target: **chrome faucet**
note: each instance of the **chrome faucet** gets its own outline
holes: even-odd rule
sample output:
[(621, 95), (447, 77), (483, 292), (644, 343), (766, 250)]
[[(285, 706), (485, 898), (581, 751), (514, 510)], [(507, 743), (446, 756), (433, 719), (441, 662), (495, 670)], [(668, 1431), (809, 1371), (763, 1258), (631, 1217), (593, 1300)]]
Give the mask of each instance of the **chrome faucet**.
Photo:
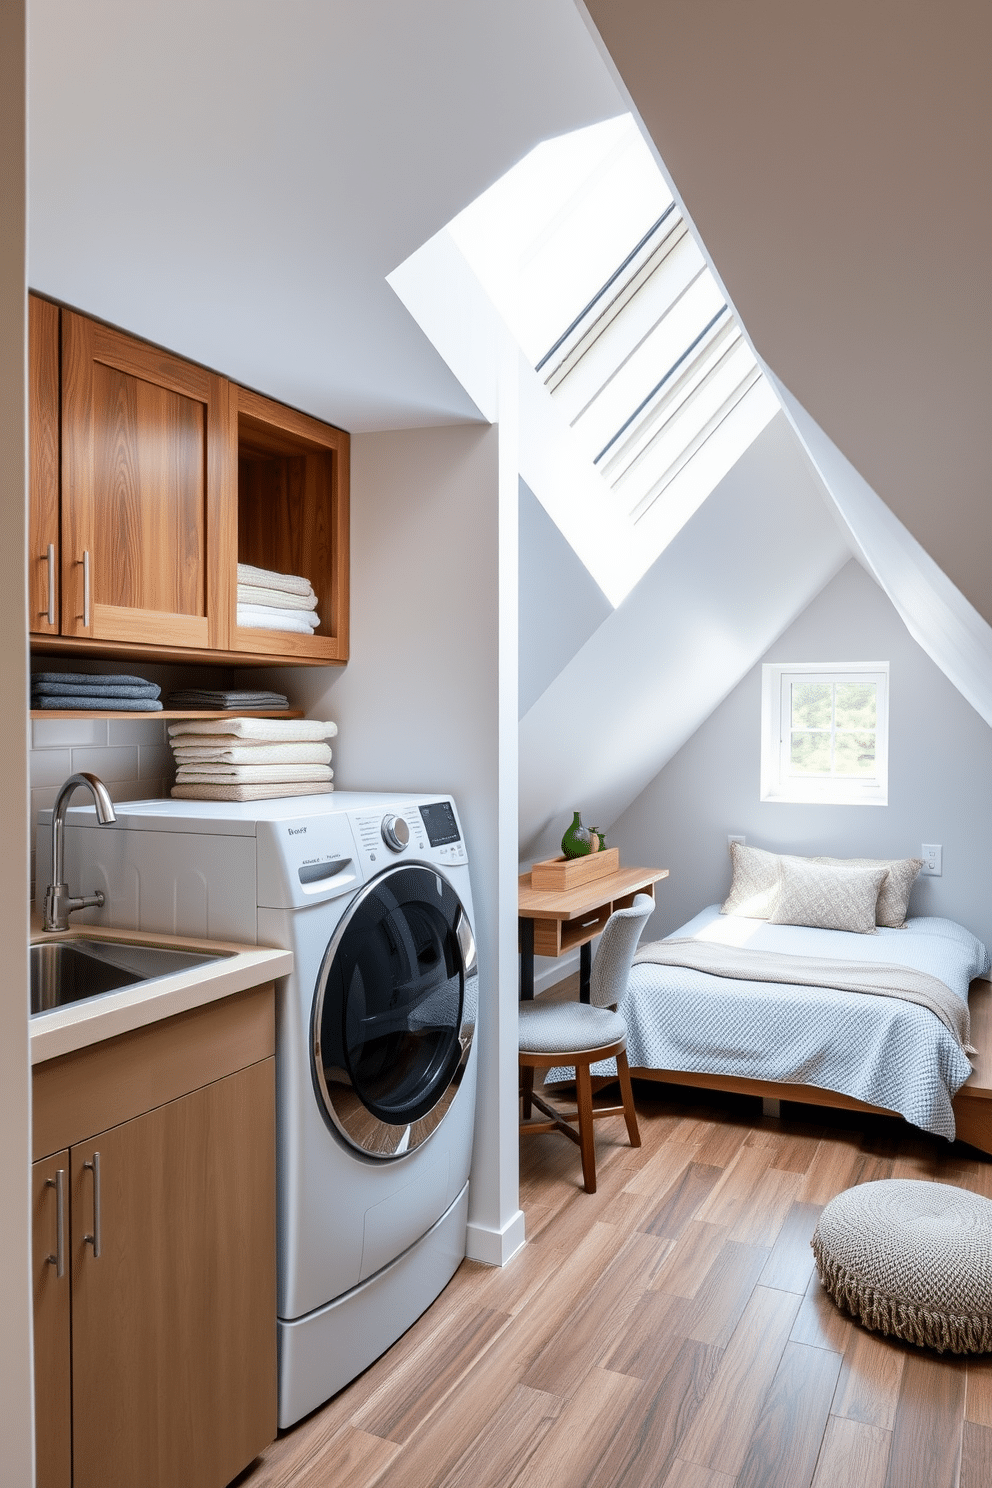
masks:
[(72, 775), (62, 784), (55, 802), (52, 818), (51, 849), (51, 864), (52, 880), (46, 892), (43, 929), (47, 932), (63, 931), (69, 928), (69, 914), (79, 909), (104, 906), (105, 897), (100, 889), (90, 895), (72, 896), (64, 879), (64, 831), (66, 814), (71, 796), (77, 787), (84, 786), (91, 792), (95, 803), (97, 819), (100, 824), (108, 824), (116, 820), (112, 799), (103, 782), (90, 772), (80, 772)]

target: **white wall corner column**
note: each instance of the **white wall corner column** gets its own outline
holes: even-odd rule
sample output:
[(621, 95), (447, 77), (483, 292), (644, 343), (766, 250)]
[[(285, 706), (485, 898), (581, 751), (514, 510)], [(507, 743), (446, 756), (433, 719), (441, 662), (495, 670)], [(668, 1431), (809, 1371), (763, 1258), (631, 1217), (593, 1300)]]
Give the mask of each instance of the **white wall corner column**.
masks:
[(275, 672), (310, 716), (335, 719), (340, 731), (335, 743), (335, 785), (342, 790), (448, 791), (455, 797), (469, 850), (481, 980), (478, 1115), (470, 1191), (469, 1245), (472, 1258), (501, 1265), (523, 1242), (518, 1195), (516, 1048), (516, 785), (517, 769), (516, 542), (518, 494), (510, 415), (506, 427), (474, 424), (357, 435), (352, 438), (351, 506), (351, 660), (341, 673), (321, 669)]
[(469, 1217), (468, 1252), (473, 1260), (503, 1266), (525, 1244), (524, 1215), (519, 1206), (518, 1004), (519, 970), (517, 942), (518, 692), (519, 348), (505, 332), (499, 350), (498, 497), (498, 736), (497, 871), (495, 997), (487, 1002), (481, 1034), (484, 1057), (479, 1073), (477, 1134)]
[(27, 447), (26, 164), (26, 8), (24, 0), (11, 0), (0, 7), (0, 492), (4, 537), (0, 562), (0, 623), (7, 639), (0, 655), (3, 707), (0, 711), (0, 754), (5, 764), (0, 802), (5, 824), (5, 849), (0, 866), (0, 932), (4, 943), (5, 974), (0, 1006), (0, 1186), (4, 1203), (4, 1264), (0, 1271), (0, 1377), (3, 1381), (3, 1481), (14, 1486), (33, 1482), (33, 1453), (30, 1206), (30, 1095), (28, 1043), (28, 909), (25, 886), (29, 853), (27, 767), (28, 750), (26, 584)]

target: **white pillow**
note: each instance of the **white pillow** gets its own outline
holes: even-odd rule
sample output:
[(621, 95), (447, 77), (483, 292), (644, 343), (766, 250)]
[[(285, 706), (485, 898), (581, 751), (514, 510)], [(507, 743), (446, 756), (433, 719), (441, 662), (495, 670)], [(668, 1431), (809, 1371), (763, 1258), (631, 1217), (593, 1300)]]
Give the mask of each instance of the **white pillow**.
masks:
[(818, 863), (808, 859), (783, 856), (779, 861), (779, 892), (768, 923), (796, 925), (869, 934), (875, 933), (875, 914), (880, 886), (888, 871), (885, 864), (868, 867), (853, 867), (843, 864)]
[(916, 858), (893, 860), (879, 860), (859, 858), (845, 860), (828, 857), (815, 857), (813, 861), (826, 864), (844, 865), (854, 867), (885, 867), (888, 871), (880, 888), (876, 910), (876, 924), (889, 928), (903, 928), (906, 920), (911, 889), (923, 865), (923, 860)]
[(767, 919), (777, 896), (779, 883), (779, 854), (731, 842), (732, 882), (730, 892), (721, 909), (722, 914), (762, 919)]

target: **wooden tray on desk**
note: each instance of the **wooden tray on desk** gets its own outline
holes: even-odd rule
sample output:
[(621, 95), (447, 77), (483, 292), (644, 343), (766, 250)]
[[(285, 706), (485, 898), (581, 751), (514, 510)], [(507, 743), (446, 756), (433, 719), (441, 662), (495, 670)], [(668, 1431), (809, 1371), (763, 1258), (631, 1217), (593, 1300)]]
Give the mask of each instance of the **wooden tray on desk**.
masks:
[(535, 863), (531, 871), (531, 887), (536, 890), (566, 891), (619, 871), (619, 849), (608, 848), (576, 858), (560, 857)]

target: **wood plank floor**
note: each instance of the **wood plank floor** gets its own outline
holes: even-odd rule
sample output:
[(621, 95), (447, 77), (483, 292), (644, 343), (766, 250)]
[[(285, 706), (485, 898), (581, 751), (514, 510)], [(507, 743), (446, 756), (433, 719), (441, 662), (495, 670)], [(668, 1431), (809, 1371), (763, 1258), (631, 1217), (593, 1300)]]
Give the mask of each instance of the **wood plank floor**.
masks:
[(503, 1271), (466, 1261), (434, 1306), (390, 1351), (336, 1398), (278, 1439), (236, 1482), (249, 1488), (504, 1488), (531, 1483), (557, 1488), (938, 1488), (987, 1488), (992, 1482), (992, 1357), (966, 1363), (870, 1335), (837, 1312), (816, 1281), (809, 1239), (821, 1207), (838, 1190), (880, 1177), (918, 1177), (953, 1183), (992, 1198), (992, 1160), (885, 1119), (785, 1106), (782, 1121), (762, 1118), (757, 1100), (665, 1090), (645, 1084), (636, 1088), (643, 1147), (627, 1147), (622, 1117), (597, 1122), (598, 1193), (581, 1190), (577, 1149), (556, 1134), (527, 1139), (521, 1152), (521, 1195), (529, 1244)]

